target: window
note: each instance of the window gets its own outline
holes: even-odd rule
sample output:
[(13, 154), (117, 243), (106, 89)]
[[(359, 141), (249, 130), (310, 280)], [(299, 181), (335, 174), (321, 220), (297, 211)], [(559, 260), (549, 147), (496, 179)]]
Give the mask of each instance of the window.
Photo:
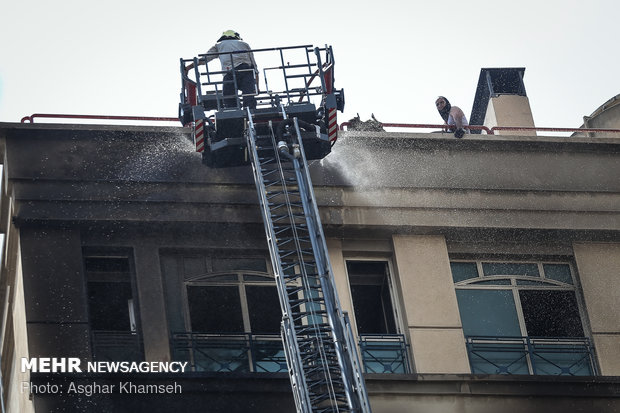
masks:
[(571, 265), (566, 263), (469, 261), (452, 261), (451, 266), (464, 333), (467, 339), (472, 373), (505, 374), (554, 374), (593, 375), (594, 369), (589, 341), (584, 334)]
[(187, 299), (191, 331), (205, 333), (236, 333), (251, 332), (257, 334), (280, 334), (281, 313), (274, 278), (267, 271), (267, 263), (265, 259), (250, 260), (228, 259), (212, 258), (213, 273), (195, 276), (185, 282), (187, 293)]
[(360, 340), (360, 347), (363, 364), (366, 372), (381, 373), (405, 373), (409, 372), (407, 352), (404, 336), (400, 334), (394, 303), (393, 290), (387, 261), (349, 260), (346, 263), (352, 301), (357, 329)]
[[(162, 256), (163, 269), (167, 284), (168, 315), (173, 333), (173, 352), (176, 358), (191, 361), (194, 369), (201, 371), (286, 371), (286, 363), (280, 336), (281, 312), (275, 280), (267, 260), (262, 257), (193, 256), (180, 254)], [(177, 294), (184, 297), (183, 302), (176, 299)]]
[(118, 254), (86, 253), (84, 257), (90, 328), (93, 336), (93, 348), (94, 358), (100, 360), (142, 360), (142, 355), (141, 345), (138, 333), (135, 302), (132, 284), (130, 260), (128, 254)]
[(393, 308), (387, 262), (381, 261), (347, 261), (347, 269), (358, 334), (397, 334), (395, 317)]

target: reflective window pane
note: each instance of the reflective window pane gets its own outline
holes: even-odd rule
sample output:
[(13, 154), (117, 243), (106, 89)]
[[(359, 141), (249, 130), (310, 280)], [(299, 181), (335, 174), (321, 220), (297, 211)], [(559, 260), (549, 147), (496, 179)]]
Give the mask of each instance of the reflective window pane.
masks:
[(483, 271), (485, 276), (498, 275), (513, 275), (534, 276), (538, 277), (539, 275), (538, 265), (531, 263), (487, 263), (482, 263)]
[(513, 296), (511, 290), (494, 290), (460, 289), (456, 291), (463, 328), (465, 335), (478, 336), (521, 336), (516, 308)]
[(450, 263), (453, 279), (455, 283), (466, 280), (478, 277), (478, 273), (477, 264), (474, 262), (452, 262)]
[(571, 273), (569, 265), (565, 264), (544, 264), (543, 266), (546, 278), (562, 282), (568, 284), (573, 284)]

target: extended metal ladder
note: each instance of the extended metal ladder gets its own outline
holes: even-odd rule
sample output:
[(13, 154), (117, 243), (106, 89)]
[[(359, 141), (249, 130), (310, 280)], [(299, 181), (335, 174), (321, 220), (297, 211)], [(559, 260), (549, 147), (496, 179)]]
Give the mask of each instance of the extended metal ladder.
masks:
[(279, 121), (276, 131), (272, 121), (263, 124), (255, 123), (249, 110), (245, 136), (252, 166), (283, 315), (282, 334), (291, 383), (298, 412), (371, 412), (350, 325), (338, 302), (328, 257), (327, 247), (322, 229), (301, 137), (300, 121), (296, 118), (289, 118), (283, 106), (281, 110), (283, 120)]
[[(183, 125), (191, 127), (196, 150), (202, 153), (203, 163), (214, 168), (252, 164), (255, 181), (283, 316), (282, 336), (297, 413), (332, 412), (366, 413), (371, 411), (349, 320), (339, 305), (318, 210), (308, 169), (307, 159), (323, 159), (336, 141), (338, 131), (336, 112), (344, 109), (344, 91), (334, 89), (334, 61), (332, 47), (320, 48), (306, 45), (254, 50), (254, 53), (275, 53), (279, 64), (264, 69), (266, 91), (256, 94), (257, 108), (243, 110), (238, 95), (235, 107), (224, 107), (220, 90), (222, 71), (198, 71), (199, 58), (180, 60), (182, 84), (179, 118)], [(192, 62), (195, 80), (190, 79), (185, 66)], [(301, 56), (299, 64), (289, 64), (290, 56)], [(313, 79), (320, 80), (318, 87), (310, 87)], [(210, 119), (205, 112), (214, 110), (215, 114)], [(320, 99), (320, 107), (315, 106), (315, 99)]]

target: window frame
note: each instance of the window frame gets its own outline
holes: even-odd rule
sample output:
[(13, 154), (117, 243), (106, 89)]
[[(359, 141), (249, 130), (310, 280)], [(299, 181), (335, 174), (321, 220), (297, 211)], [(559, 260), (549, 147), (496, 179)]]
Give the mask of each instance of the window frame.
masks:
[(350, 316), (355, 322), (354, 334), (359, 337), (361, 335), (369, 335), (367, 334), (359, 334), (357, 326), (357, 320), (355, 314), (355, 307), (353, 301), (353, 295), (351, 289), (351, 277), (348, 269), (347, 262), (351, 261), (386, 262), (387, 273), (388, 271), (387, 278), (394, 321), (396, 332), (393, 334), (401, 335), (406, 334), (406, 331), (401, 314), (401, 307), (392, 261), (390, 258), (382, 257), (356, 256), (346, 256), (344, 259), (344, 267), (346, 276), (350, 307), (353, 314)]
[[(135, 260), (132, 248), (122, 247), (105, 247), (83, 246), (82, 251), (83, 291), (85, 297), (86, 309), (92, 356), (98, 360), (104, 360), (123, 361), (110, 358), (105, 350), (101, 351), (98, 342), (102, 340), (107, 343), (104, 347), (108, 347), (109, 341), (113, 342), (112, 348), (122, 349), (129, 348), (136, 361), (144, 361), (144, 351), (142, 339), (142, 330)], [(86, 264), (87, 258), (119, 258), (126, 259), (128, 264), (127, 274), (129, 286), (131, 290), (131, 298), (127, 301), (129, 330), (93, 330), (89, 295), (89, 271)]]
[[(592, 335), (586, 312), (586, 308), (574, 260), (566, 257), (551, 258), (547, 257), (534, 257), (522, 259), (509, 257), (504, 259), (498, 258), (487, 259), (483, 257), (470, 258), (459, 256), (449, 260), (450, 264), (455, 263), (476, 263), (477, 277), (467, 279), (455, 282), (453, 277), (455, 293), (459, 290), (509, 291), (513, 298), (521, 337), (505, 337), (504, 341), (501, 336), (465, 336), (468, 348), (468, 355), (471, 364), (470, 344), (472, 339), (495, 340), (499, 343), (508, 343), (515, 339), (524, 339), (527, 343), (526, 365), (530, 375), (538, 374), (534, 368), (532, 359), (536, 352), (530, 353), (530, 341), (549, 340), (561, 342), (573, 338), (589, 352), (589, 364), (592, 374), (596, 375), (598, 371), (597, 360), (592, 344)], [(528, 331), (520, 291), (559, 291), (573, 293), (583, 337), (532, 336)], [(483, 263), (514, 264), (537, 264), (538, 276), (516, 275), (484, 275)], [(570, 272), (570, 283), (548, 278), (544, 269), (544, 265), (555, 265), (566, 265)], [(494, 281), (510, 279), (510, 283), (505, 285), (481, 284), (481, 280)], [(536, 281), (540, 282), (536, 284), (518, 284), (518, 281)]]
[[(411, 352), (409, 333), (403, 314), (400, 286), (393, 262), (392, 257), (367, 255), (362, 256), (356, 255), (344, 256), (344, 267), (349, 297), (349, 304), (352, 311), (350, 317), (352, 333), (357, 339), (363, 369), (364, 373), (392, 374), (396, 373), (405, 374), (411, 373), (411, 360), (413, 360)], [(365, 262), (363, 261), (385, 263), (387, 281), (391, 303), (395, 332), (390, 334), (374, 333), (359, 333), (351, 288), (351, 278), (347, 262)]]
[[(261, 251), (215, 250), (204, 251), (162, 250), (160, 254), (160, 261), (164, 257), (168, 264), (173, 266), (169, 272), (162, 265), (162, 274), (166, 277), (170, 277), (171, 284), (165, 283), (165, 288), (173, 287), (178, 294), (179, 317), (177, 329), (170, 329), (171, 353), (189, 362), (193, 371), (206, 371), (283, 372), (287, 371), (279, 324), (278, 330), (270, 333), (252, 330), (247, 288), (253, 286), (273, 288), (277, 295), (276, 300), (279, 321), (281, 321), (281, 309), (277, 284), (269, 256)], [(237, 307), (241, 310), (243, 332), (193, 331), (192, 326), (191, 310), (187, 292), (191, 286), (226, 287), (233, 287), (237, 288), (239, 302)], [(230, 259), (234, 262), (243, 259), (262, 261), (266, 271), (230, 269), (214, 272), (218, 259)], [(210, 354), (207, 358), (214, 364), (206, 363), (202, 358), (206, 352)], [(237, 349), (236, 356), (232, 357), (227, 351)], [(268, 358), (264, 358), (264, 351), (271, 354)], [(188, 266), (187, 260), (196, 260)]]
[[(465, 290), (469, 289), (480, 290), (509, 290), (512, 294), (518, 319), (520, 331), (523, 337), (529, 336), (525, 322), (525, 317), (519, 291), (525, 290), (568, 291), (572, 291), (575, 295), (575, 300), (577, 305), (584, 337), (589, 337), (585, 314), (585, 310), (579, 288), (578, 280), (573, 263), (567, 260), (558, 261), (546, 260), (488, 259), (460, 259), (450, 259), (450, 264), (454, 263), (463, 262), (470, 263), (475, 262), (478, 274), (478, 277), (457, 282), (453, 282), (455, 290)], [(539, 274), (538, 279), (541, 283), (537, 285), (518, 285), (517, 281), (534, 281), (536, 277), (520, 275), (494, 275), (488, 276), (484, 274), (483, 263), (512, 264), (536, 264), (538, 269)], [(569, 284), (545, 277), (544, 265), (548, 264), (558, 264), (567, 265), (570, 271), (572, 284)], [(510, 284), (505, 285), (479, 284), (481, 280), (489, 281), (506, 280), (510, 280)]]
[[(244, 333), (257, 334), (263, 334), (266, 332), (252, 332), (251, 325), (248, 300), (245, 286), (272, 286), (277, 292), (277, 288), (275, 276), (273, 272), (270, 259), (264, 256), (251, 255), (237, 256), (229, 256), (233, 259), (260, 259), (265, 261), (267, 272), (251, 270), (234, 270), (213, 272), (213, 258), (230, 258), (226, 256), (220, 256), (209, 254), (204, 255), (191, 255), (192, 258), (201, 258), (206, 260), (207, 273), (192, 275), (188, 277), (183, 273), (181, 290), (182, 294), (184, 327), (186, 332), (193, 332), (191, 324), (191, 316), (190, 305), (188, 295), (188, 288), (192, 286), (234, 286), (238, 289), (240, 304), (242, 315)], [(217, 280), (218, 277), (227, 276), (233, 275), (237, 278), (234, 280)], [(260, 277), (265, 280), (244, 280), (244, 275), (256, 277)], [(177, 254), (181, 262), (190, 256), (190, 254)], [(280, 306), (279, 300), (277, 305)]]
[[(89, 281), (88, 274), (89, 272), (86, 265), (87, 258), (120, 258), (127, 259), (128, 265), (128, 281), (131, 291), (131, 297), (128, 301), (128, 317), (127, 321), (130, 325), (129, 332), (140, 335), (141, 333), (141, 320), (139, 308), (139, 298), (137, 286), (136, 274), (133, 251), (127, 248), (106, 248), (84, 247), (82, 250), (82, 261), (84, 277), (84, 290), (86, 298), (87, 311), (89, 327), (92, 331), (91, 325), (89, 292), (88, 287)], [(96, 331), (105, 331), (103, 330), (93, 330)]]

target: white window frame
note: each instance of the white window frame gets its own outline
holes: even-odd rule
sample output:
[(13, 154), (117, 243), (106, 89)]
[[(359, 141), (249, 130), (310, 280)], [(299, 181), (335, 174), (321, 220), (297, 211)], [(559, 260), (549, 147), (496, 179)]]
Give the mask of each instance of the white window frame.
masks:
[[(510, 290), (514, 299), (520, 330), (523, 337), (529, 336), (526, 325), (519, 293), (522, 290), (527, 290), (570, 291), (574, 292), (577, 304), (584, 336), (588, 337), (587, 327), (585, 314), (574, 268), (571, 262), (567, 261), (529, 260), (499, 260), (495, 259), (491, 260), (481, 259), (451, 259), (449, 263), (456, 263), (460, 262), (469, 263), (475, 262), (477, 266), (478, 277), (461, 281), (454, 283), (455, 290), (461, 289), (462, 290), (472, 289), (479, 290), (483, 289), (488, 290)], [(501, 275), (485, 276), (482, 263), (513, 264), (537, 264), (539, 273), (538, 277), (518, 275)], [(544, 264), (560, 264), (569, 266), (571, 276), (572, 284), (569, 284), (546, 278), (544, 268)], [(481, 285), (479, 281), (505, 280), (510, 279), (510, 285)], [(534, 281), (537, 279), (543, 282), (539, 285), (517, 285), (517, 281)]]

